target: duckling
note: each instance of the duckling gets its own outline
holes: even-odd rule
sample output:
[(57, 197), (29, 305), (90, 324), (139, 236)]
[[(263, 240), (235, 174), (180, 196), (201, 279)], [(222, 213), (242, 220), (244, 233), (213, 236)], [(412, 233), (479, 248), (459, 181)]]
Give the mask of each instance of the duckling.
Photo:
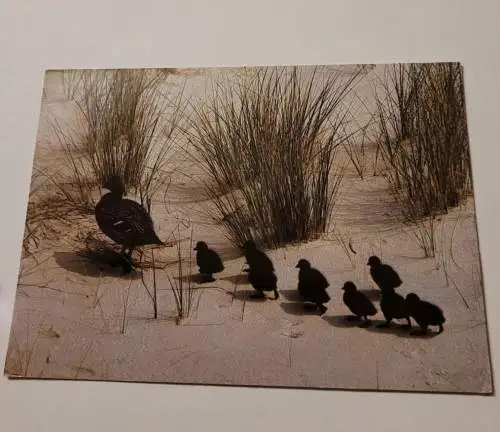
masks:
[(252, 240), (247, 240), (242, 247), (247, 263), (249, 267), (245, 272), (249, 272), (252, 268), (260, 271), (269, 272), (275, 272), (274, 266), (271, 260), (264, 251), (258, 249), (256, 243)]
[(277, 288), (277, 277), (275, 274), (274, 266), (271, 260), (264, 251), (260, 250), (253, 240), (247, 240), (242, 246), (248, 267), (248, 269), (243, 270), (248, 273), (248, 281), (257, 292), (251, 295), (252, 298), (265, 298), (264, 292), (269, 291), (273, 291), (275, 300), (279, 298), (279, 294)]
[(224, 270), (224, 266), (222, 261), (218, 253), (212, 249), (209, 248), (206, 242), (202, 241), (198, 241), (194, 249), (196, 251), (196, 261), (199, 268), (199, 271), (202, 276), (202, 283), (211, 282), (216, 281), (212, 274), (218, 273)]
[(131, 256), (134, 248), (146, 245), (162, 245), (165, 243), (160, 240), (155, 232), (152, 219), (143, 206), (132, 200), (123, 198), (125, 194), (125, 188), (121, 178), (117, 175), (112, 175), (107, 178), (102, 187), (110, 192), (103, 194), (95, 209), (95, 215), (96, 221), (100, 229), (105, 235), (118, 244), (122, 246), (122, 254), (126, 258), (127, 264), (123, 266), (125, 272), (131, 272)]
[(377, 310), (369, 298), (364, 293), (360, 292), (352, 281), (346, 281), (342, 288), (344, 292), (343, 297), (343, 302), (355, 316), (348, 316), (346, 320), (350, 321), (357, 320), (362, 317), (363, 321), (360, 325), (360, 327), (366, 327), (370, 326), (371, 322), (368, 318), (368, 316), (374, 316), (377, 312)]
[(385, 318), (386, 322), (378, 325), (377, 327), (382, 328), (390, 327), (391, 321), (394, 319), (406, 319), (408, 324), (400, 326), (404, 329), (411, 329), (411, 321), (407, 303), (405, 298), (395, 292), (394, 289), (389, 289), (385, 288), (381, 294), (380, 307)]
[(312, 302), (315, 304), (321, 315), (322, 315), (327, 311), (327, 307), (323, 305), (331, 299), (325, 289), (329, 287), (329, 283), (323, 274), (318, 270), (312, 267), (309, 261), (305, 259), (300, 259), (296, 266), (299, 270), (298, 279), (298, 290), (300, 295), (304, 300)]
[(261, 270), (254, 267), (249, 269), (248, 278), (249, 282), (252, 286), (257, 292), (251, 295), (251, 298), (266, 298), (265, 292), (273, 291), (274, 297), (273, 299), (276, 300), (280, 297), (277, 288), (277, 278), (276, 274), (268, 269)]
[(366, 265), (370, 266), (370, 273), (374, 281), (382, 292), (386, 289), (391, 290), (399, 287), (403, 283), (399, 275), (391, 266), (387, 264), (383, 264), (380, 259), (376, 256), (371, 256)]
[(410, 293), (406, 296), (406, 300), (410, 314), (420, 327), (420, 331), (414, 331), (413, 334), (422, 334), (424, 335), (428, 333), (428, 327), (432, 325), (435, 326), (439, 326), (438, 335), (444, 331), (443, 325), (446, 321), (442, 309), (436, 305), (420, 299), (418, 295), (414, 293)]

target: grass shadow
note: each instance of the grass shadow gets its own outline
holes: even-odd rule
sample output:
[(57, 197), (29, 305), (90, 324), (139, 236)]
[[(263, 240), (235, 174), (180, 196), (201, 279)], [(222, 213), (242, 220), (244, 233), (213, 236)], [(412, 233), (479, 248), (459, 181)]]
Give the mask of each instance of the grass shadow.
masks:
[(172, 184), (170, 187), (170, 196), (171, 194), (170, 202), (174, 204), (183, 204), (183, 205), (203, 202), (208, 200), (205, 188), (203, 184), (199, 182), (179, 182), (181, 183)]
[[(54, 252), (53, 256), (57, 264), (62, 268), (66, 270), (83, 276), (94, 277), (107, 276), (124, 277), (122, 264), (123, 260), (119, 254), (109, 248), (98, 252), (88, 250), (84, 250), (75, 252)], [(132, 268), (132, 272), (125, 277), (136, 279), (141, 277), (139, 272)]]
[(384, 182), (383, 185), (376, 185), (372, 187), (363, 187), (357, 191), (362, 199), (354, 198), (340, 200), (337, 209), (338, 216), (348, 226), (369, 228), (380, 227), (384, 227), (384, 231), (392, 231), (398, 229), (402, 221), (399, 210), (398, 203), (394, 200), (390, 194), (390, 189)]

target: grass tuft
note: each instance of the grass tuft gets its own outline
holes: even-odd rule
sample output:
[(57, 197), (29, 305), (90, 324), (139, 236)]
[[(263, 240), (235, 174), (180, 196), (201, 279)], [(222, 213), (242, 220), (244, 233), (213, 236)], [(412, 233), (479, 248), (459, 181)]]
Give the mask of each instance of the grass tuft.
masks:
[(426, 256), (434, 256), (435, 245), (434, 224), (435, 218), (460, 204), (471, 193), (472, 187), (468, 132), (467, 127), (463, 73), (461, 65), (457, 63), (435, 63), (431, 64), (399, 64), (389, 66), (381, 82), (381, 90), (377, 94), (377, 113), (380, 136), (380, 151), (387, 168), (385, 175), (406, 221), (411, 224), (416, 224), (417, 238)]
[(95, 202), (95, 192), (110, 176), (117, 175), (121, 177), (128, 191), (140, 197), (142, 204), (149, 210), (154, 196), (169, 180), (165, 168), (182, 116), (183, 108), (181, 100), (183, 91), (177, 93), (167, 89), (168, 71), (153, 69), (129, 70), (81, 70), (78, 75), (78, 85), (71, 94), (76, 109), (77, 127), (72, 128), (62, 123), (60, 119), (54, 118), (52, 124), (55, 135), (64, 152), (65, 160), (70, 172), (64, 174), (73, 185), (72, 194), (68, 198), (76, 204), (94, 206)]
[(342, 179), (344, 166), (339, 162), (339, 149), (348, 137), (346, 126), (348, 113), (343, 102), (363, 74), (358, 70), (349, 75), (315, 68), (312, 73), (304, 73), (298, 67), (286, 68), (258, 68), (237, 77), (235, 86), (226, 81), (214, 85), (212, 98), (206, 105), (194, 107), (194, 116), (188, 138), (194, 149), (194, 156), (206, 173), (205, 188), (208, 196), (215, 204), (213, 219), (221, 222), (233, 245), (240, 245), (249, 237), (268, 247), (277, 247), (287, 244), (316, 238), (327, 230)]

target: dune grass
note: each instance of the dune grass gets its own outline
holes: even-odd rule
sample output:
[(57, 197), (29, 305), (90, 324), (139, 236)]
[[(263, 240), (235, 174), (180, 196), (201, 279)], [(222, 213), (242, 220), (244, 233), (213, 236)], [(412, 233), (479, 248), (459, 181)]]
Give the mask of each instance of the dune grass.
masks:
[(387, 168), (385, 174), (394, 196), (400, 204), (402, 213), (406, 221), (415, 226), (415, 234), (426, 256), (433, 256), (435, 248), (434, 219), (460, 204), (472, 190), (468, 132), (467, 127), (463, 73), (461, 65), (457, 63), (435, 63), (431, 64), (400, 64), (388, 66), (377, 92), (377, 113), (380, 136), (380, 151)]
[(194, 244), (193, 239), (193, 231), (192, 227), (188, 245), (188, 258), (186, 259), (182, 250), (179, 227), (178, 226), (176, 239), (177, 249), (177, 257), (175, 275), (172, 277), (168, 272), (166, 273), (168, 281), (174, 297), (177, 312), (176, 321), (179, 324), (190, 316), (194, 303), (194, 293), (195, 295), (194, 285), (190, 275), (193, 263), (193, 248)]
[(213, 96), (206, 104), (195, 107), (188, 138), (194, 149), (193, 155), (207, 173), (205, 187), (208, 196), (215, 204), (213, 218), (222, 223), (228, 237), (233, 244), (240, 245), (249, 237), (268, 247), (278, 247), (286, 244), (315, 238), (327, 230), (343, 175), (343, 166), (339, 161), (339, 149), (348, 138), (345, 126), (348, 113), (343, 102), (363, 74), (360, 70), (347, 76), (339, 71), (323, 71), (318, 67), (305, 72), (296, 67), (284, 68), (257, 68), (236, 78), (236, 85), (230, 85), (228, 80), (214, 84)]
[(182, 91), (169, 93), (166, 89), (169, 75), (164, 70), (150, 69), (130, 70), (121, 69), (117, 70), (82, 70), (78, 75), (78, 87), (71, 92), (76, 109), (77, 124), (75, 128), (63, 123), (57, 118), (53, 118), (53, 130), (64, 152), (66, 163), (70, 170), (62, 176), (74, 186), (70, 191), (66, 190), (67, 198), (76, 203), (90, 203), (92, 208), (95, 203), (95, 192), (110, 176), (117, 175), (122, 178), (127, 191), (139, 196), (144, 206), (149, 209), (154, 195), (169, 181), (164, 169), (183, 112)]

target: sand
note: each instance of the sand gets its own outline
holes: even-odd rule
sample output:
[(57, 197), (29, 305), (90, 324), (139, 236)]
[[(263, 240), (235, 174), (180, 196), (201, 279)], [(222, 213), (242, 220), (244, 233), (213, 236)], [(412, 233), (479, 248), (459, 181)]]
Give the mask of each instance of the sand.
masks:
[[(425, 258), (410, 228), (399, 222), (384, 177), (372, 175), (374, 151), (370, 146), (365, 179), (361, 179), (350, 164), (342, 185), (341, 196), (334, 210), (334, 225), (320, 240), (268, 252), (276, 267), (280, 300), (255, 301), (247, 297), (253, 291), (242, 272), (244, 258), (229, 243), (220, 227), (206, 215), (211, 203), (204, 200), (202, 189), (192, 177), (176, 175), (169, 190), (167, 206), (156, 201), (152, 213), (160, 238), (168, 237), (180, 218), (187, 223), (181, 227), (182, 247), (185, 253), (190, 249), (189, 236), (192, 228), (195, 242), (202, 239), (222, 254), (226, 268), (211, 285), (195, 285), (193, 312), (189, 318), (176, 323), (176, 307), (166, 273), (175, 275), (175, 264), (157, 271), (159, 317), (154, 320), (151, 301), (139, 278), (119, 276), (116, 271), (101, 270), (75, 253), (78, 233), (97, 232), (94, 219), (76, 220), (72, 226), (56, 225), (61, 235), (44, 241), (37, 256), (40, 262), (36, 267), (30, 259), (23, 260), (21, 283), (18, 287), (5, 373), (15, 376), (52, 379), (79, 379), (344, 389), (482, 393), (492, 393), (492, 383), (474, 204), (472, 196), (464, 205), (440, 219), (437, 225), (438, 250), (435, 258)], [(345, 281), (352, 280), (378, 304), (377, 292), (365, 262), (375, 253), (396, 268), (405, 283), (397, 291), (404, 295), (412, 291), (443, 308), (446, 317), (445, 332), (435, 337), (421, 338), (411, 336), (397, 327), (385, 330), (372, 327), (364, 329), (345, 323), (344, 316), (350, 313), (343, 304), (341, 287)], [(71, 119), (73, 106), (65, 97), (60, 77), (55, 73), (48, 76), (35, 155), (35, 167), (59, 166), (63, 159), (50, 128), (50, 115)], [(297, 301), (297, 260), (305, 257), (328, 278), (331, 299), (324, 317), (305, 309)], [(186, 92), (202, 97), (205, 75), (195, 73), (189, 76)], [(179, 149), (172, 157), (180, 172), (194, 172), (192, 164)], [(168, 247), (154, 253), (161, 262), (175, 261), (176, 247)], [(375, 70), (368, 73), (358, 90), (368, 98)], [(374, 319), (376, 324), (384, 319), (380, 311)], [(349, 252), (343, 246), (349, 243), (356, 253)], [(189, 273), (197, 273), (194, 264)]]

